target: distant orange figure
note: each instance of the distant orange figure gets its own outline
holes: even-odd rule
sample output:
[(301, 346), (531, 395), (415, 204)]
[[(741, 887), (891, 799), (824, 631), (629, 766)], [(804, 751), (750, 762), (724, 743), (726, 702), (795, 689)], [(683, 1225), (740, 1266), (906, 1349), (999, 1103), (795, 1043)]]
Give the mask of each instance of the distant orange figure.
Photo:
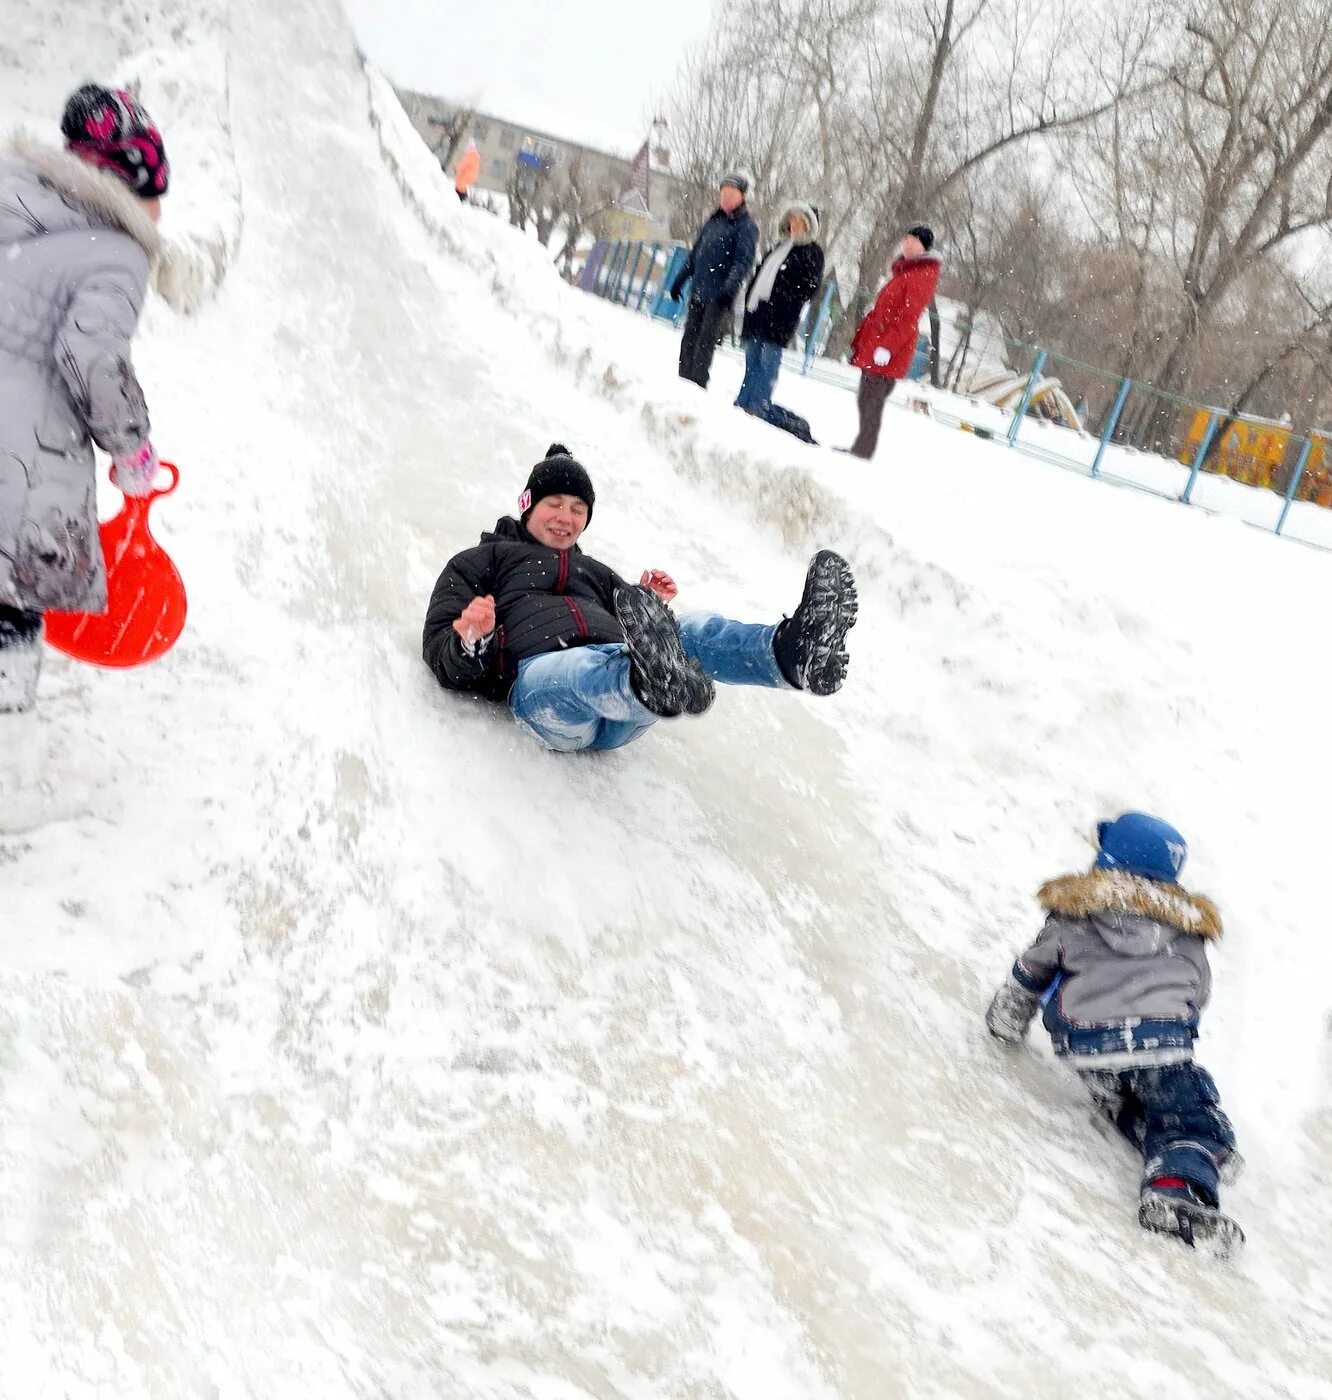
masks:
[(455, 166), (455, 190), (461, 202), (467, 202), (469, 189), (479, 176), (481, 165), (481, 155), (474, 141), (469, 143), (464, 152)]

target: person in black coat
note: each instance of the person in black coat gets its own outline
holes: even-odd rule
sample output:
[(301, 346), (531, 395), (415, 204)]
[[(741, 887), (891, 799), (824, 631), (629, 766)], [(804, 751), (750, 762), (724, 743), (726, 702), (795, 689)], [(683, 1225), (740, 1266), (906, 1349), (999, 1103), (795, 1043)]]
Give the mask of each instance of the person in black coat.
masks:
[(746, 373), (735, 403), (747, 412), (790, 431), (794, 415), (772, 404), (772, 393), (780, 370), (782, 350), (793, 338), (803, 310), (822, 282), (825, 255), (817, 240), (819, 225), (816, 209), (806, 203), (795, 202), (788, 206), (777, 226), (777, 242), (769, 250), (748, 285), (742, 333), (746, 344)]
[(679, 376), (707, 388), (714, 351), (733, 310), (734, 299), (750, 273), (758, 247), (758, 228), (745, 203), (750, 181), (742, 171), (725, 175), (720, 184), (718, 209), (705, 221), (671, 289), (671, 296), (678, 301), (687, 282), (692, 284), (679, 358)]
[(704, 611), (676, 620), (667, 606), (679, 591), (668, 574), (648, 569), (635, 586), (581, 550), (577, 542), (593, 516), (595, 495), (589, 475), (561, 444), (555, 444), (533, 469), (519, 504), (519, 517), (504, 517), (476, 546), (451, 558), (434, 586), (423, 631), (423, 658), (443, 687), (507, 703), (515, 719), (546, 746), (559, 751), (617, 748), (641, 736), (658, 718), (704, 713), (714, 700), (714, 682), (800, 689), (827, 696), (841, 687), (847, 664), (845, 638), (856, 617), (856, 591), (848, 564), (833, 551), (820, 551), (809, 565), (803, 598), (790, 619), (771, 624), (743, 624)]

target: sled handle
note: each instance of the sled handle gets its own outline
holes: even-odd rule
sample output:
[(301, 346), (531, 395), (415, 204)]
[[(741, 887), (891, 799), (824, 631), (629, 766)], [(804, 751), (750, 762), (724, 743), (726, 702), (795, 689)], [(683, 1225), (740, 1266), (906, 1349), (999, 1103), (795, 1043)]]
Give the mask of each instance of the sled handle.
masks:
[[(146, 497), (127, 497), (126, 500), (138, 500), (146, 504), (160, 497), (167, 496), (176, 490), (179, 484), (180, 474), (174, 463), (162, 459), (158, 464), (159, 468), (168, 471), (171, 476), (170, 484), (163, 488), (153, 487)], [(117, 484), (114, 466), (113, 465), (108, 474), (113, 484)]]

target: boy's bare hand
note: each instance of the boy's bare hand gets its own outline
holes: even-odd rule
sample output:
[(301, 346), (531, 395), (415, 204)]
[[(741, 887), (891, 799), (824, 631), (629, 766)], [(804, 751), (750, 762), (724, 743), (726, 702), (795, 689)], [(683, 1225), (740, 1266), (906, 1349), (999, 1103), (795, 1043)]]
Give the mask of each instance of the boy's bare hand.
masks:
[(452, 625), (466, 646), (472, 647), (490, 636), (497, 628), (494, 596), (486, 595), (472, 600)]
[(640, 580), (640, 585), (651, 589), (663, 602), (668, 604), (674, 600), (678, 593), (678, 589), (673, 579), (662, 570), (645, 570)]

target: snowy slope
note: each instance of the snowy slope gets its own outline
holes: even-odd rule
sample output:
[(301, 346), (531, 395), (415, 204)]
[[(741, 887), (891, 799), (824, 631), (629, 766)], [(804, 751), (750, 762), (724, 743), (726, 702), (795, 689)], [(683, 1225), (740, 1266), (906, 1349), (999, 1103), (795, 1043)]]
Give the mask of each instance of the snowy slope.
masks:
[[(41, 696), (50, 772), (62, 782), (47, 825), (0, 841), (0, 1397), (705, 1397), (1066, 1396), (1096, 1382), (1114, 1395), (1322, 1396), (1332, 1335), (1327, 1180), (1332, 1145), (1322, 815), (1332, 775), (1320, 715), (1326, 557), (1025, 461), (994, 471), (988, 445), (901, 414), (874, 470), (801, 448), (672, 379), (669, 338), (560, 284), (532, 243), (455, 202), (329, 0), (134, 5), (84, 51), (75, 0), (61, 0), (62, 43), (4, 48), (4, 120), (46, 120), (71, 66), (140, 65), (154, 111), (178, 100), (137, 50), (149, 46), (228, 97), (195, 110), (207, 191), (171, 149), (193, 228), (223, 231), (193, 315), (151, 307), (138, 356), (161, 449), (184, 467), (185, 485), (156, 515), (191, 588), (191, 629), (167, 662), (126, 676), (51, 662)], [(420, 617), (439, 563), (512, 504), (530, 465), (555, 437), (576, 447), (600, 490), (591, 546), (623, 570), (669, 567), (688, 605), (765, 618), (792, 606), (812, 543), (844, 547), (864, 580), (850, 686), (835, 702), (743, 691), (619, 754), (571, 759), (541, 754), (498, 711), (442, 694), (418, 661)], [(1137, 1231), (1132, 1163), (1091, 1129), (1078, 1090), (1039, 1047), (1002, 1055), (978, 1025), (987, 994), (1038, 920), (1028, 892), (1045, 876), (1086, 863), (1092, 820), (1130, 803), (1164, 811), (1193, 838), (1192, 882), (1220, 899), (1230, 924), (1202, 1046), (1239, 1127), (1250, 1170), (1230, 1198), (1252, 1241), (1239, 1266), (1221, 1272)], [(51, 21), (49, 0), (10, 1), (30, 35)]]

